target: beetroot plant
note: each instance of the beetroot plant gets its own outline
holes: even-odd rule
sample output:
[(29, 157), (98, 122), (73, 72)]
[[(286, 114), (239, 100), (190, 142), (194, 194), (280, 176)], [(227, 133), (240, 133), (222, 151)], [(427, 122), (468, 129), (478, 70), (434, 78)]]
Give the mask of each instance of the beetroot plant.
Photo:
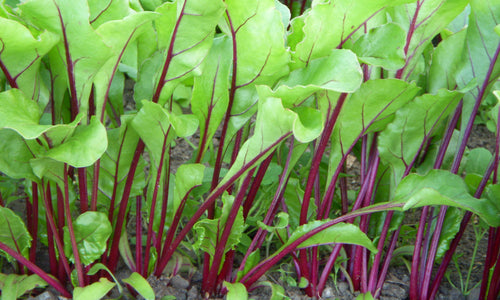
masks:
[[(24, 1), (0, 1), (0, 245), (4, 273), (0, 274), (2, 296), (12, 300), (37, 287), (50, 285), (63, 296), (98, 300), (111, 292), (139, 294), (148, 299), (156, 297), (146, 278), (177, 275), (187, 265), (198, 268), (203, 277), (201, 291), (204, 298), (228, 294), (228, 298), (243, 299), (253, 289), (270, 285), (275, 299), (285, 298), (283, 286), (259, 279), (285, 264), (295, 271), (292, 276), (310, 297), (321, 297), (328, 281), (340, 267), (355, 291), (378, 299), (394, 255), (406, 248), (410, 259), (410, 299), (433, 299), (470, 219), (476, 216), (489, 231), (487, 253), (481, 286), (481, 299), (495, 299), (500, 292), (500, 194), (498, 168), (500, 145), (499, 104), (500, 2), (492, 0), (298, 0), (178, 0), (174, 1), (120, 0), (28, 0)], [(466, 148), (474, 124), (483, 122), (496, 134), (495, 151)], [(412, 237), (400, 239), (409, 212), (420, 216)], [(359, 162), (358, 185), (348, 184), (353, 175), (347, 160)], [(120, 282), (114, 276), (120, 264), (127, 266), (131, 274)], [(183, 144), (188, 145), (180, 162), (174, 152)], [(47, 257), (48, 265), (39, 265), (40, 256)]]

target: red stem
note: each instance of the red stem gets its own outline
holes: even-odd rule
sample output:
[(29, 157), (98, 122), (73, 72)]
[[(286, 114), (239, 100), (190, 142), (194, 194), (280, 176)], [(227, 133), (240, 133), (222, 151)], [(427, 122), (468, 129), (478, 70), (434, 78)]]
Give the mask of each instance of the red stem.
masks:
[[(244, 198), (247, 190), (251, 182), (252, 178), (255, 168), (248, 172), (232, 205), (231, 210), (227, 219), (223, 226), (224, 228), (221, 236), (219, 241), (217, 242), (209, 273), (204, 273), (204, 279), (202, 285), (202, 293), (207, 292), (213, 295), (215, 291), (216, 285), (216, 281), (214, 280), (217, 276), (222, 258), (224, 255), (224, 251), (233, 225)], [(208, 264), (209, 260), (203, 263)]]
[[(156, 239), (155, 246), (157, 249), (158, 253), (162, 253), (162, 240), (164, 228), (166, 220), (166, 215), (168, 204), (168, 199), (169, 191), (171, 163), (170, 159), (168, 159), (165, 172), (165, 176), (163, 184), (163, 189), (162, 204), (159, 230)], [(168, 153), (170, 153), (170, 149), (169, 147)]]
[[(142, 213), (141, 215), (142, 207), (142, 195), (141, 197), (140, 195), (136, 197), (136, 256), (136, 268), (135, 272), (136, 272), (140, 273), (142, 269), (141, 266), (143, 265), (142, 260)], [(148, 267), (144, 267), (145, 270)]]
[(80, 287), (83, 287), (85, 284), (83, 269), (83, 267), (80, 260), (80, 256), (74, 232), (69, 201), (69, 196), (68, 173), (68, 168), (67, 164), (64, 164), (64, 208), (68, 230), (70, 238), (73, 253), (75, 262), (75, 267), (77, 272), (78, 282)]
[[(56, 227), (54, 220), (53, 212), (51, 203), (51, 199), (47, 197), (50, 196), (50, 191), (46, 192), (48, 193), (44, 193), (44, 202), (46, 209), (46, 219), (52, 233), (51, 239), (53, 237), (55, 241), (59, 255), (59, 262), (61, 262), (60, 266), (66, 271), (66, 275), (70, 278), (71, 272), (67, 259), (66, 255), (64, 253), (64, 249), (61, 238), (62, 236)], [(50, 189), (49, 185), (47, 185), (47, 189)], [(44, 184), (42, 182), (42, 187)]]
[(146, 247), (145, 252), (144, 263), (144, 267), (142, 271), (143, 278), (147, 278), (147, 271), (149, 263), (150, 255), (151, 242), (153, 234), (153, 226), (158, 192), (160, 185), (161, 176), (167, 148), (167, 144), (169, 133), (171, 128), (170, 125), (165, 134), (163, 142), (161, 155), (157, 171), (155, 183), (152, 197), (151, 202), (151, 206), (147, 234)]
[(0, 241), (0, 249), (4, 251), (13, 257), (23, 265), (27, 267), (31, 271), (39, 276), (64, 296), (64, 297), (71, 298), (71, 294), (67, 291), (61, 283), (46, 273), (36, 265), (17, 252), (13, 250), (8, 246)]
[(137, 145), (127, 177), (121, 201), (116, 223), (114, 230), (113, 238), (110, 251), (108, 256), (107, 267), (113, 272), (115, 272), (118, 261), (119, 256), (118, 251), (119, 240), (121, 236), (121, 231), (122, 231), (125, 218), (125, 214), (128, 206), (128, 200), (130, 195), (133, 182), (138, 163), (141, 156), (144, 150), (145, 146), (144, 142), (140, 139)]
[(208, 208), (212, 206), (218, 197), (241, 176), (257, 163), (257, 161), (270, 154), (271, 150), (293, 133), (288, 132), (268, 147), (245, 165), (230, 178), (213, 191), (210, 194), (197, 210), (181, 231), (175, 240), (171, 244), (166, 242), (160, 258), (158, 266), (155, 274), (161, 274), (161, 270), (163, 270), (177, 248), (185, 237), (191, 230), (194, 225), (205, 212)]

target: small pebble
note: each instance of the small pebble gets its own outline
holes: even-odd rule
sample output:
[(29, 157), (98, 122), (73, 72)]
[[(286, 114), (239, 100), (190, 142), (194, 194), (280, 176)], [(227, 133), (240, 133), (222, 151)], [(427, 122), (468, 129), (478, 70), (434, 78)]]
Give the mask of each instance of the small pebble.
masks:
[(189, 286), (189, 281), (185, 279), (178, 275), (177, 275), (170, 279), (170, 284), (175, 288), (183, 289), (187, 289)]
[(57, 297), (49, 291), (45, 291), (45, 292), (35, 297), (30, 297), (27, 299), (32, 300), (57, 300)]
[(327, 287), (323, 290), (322, 297), (323, 298), (330, 298), (334, 296), (333, 289), (331, 287)]

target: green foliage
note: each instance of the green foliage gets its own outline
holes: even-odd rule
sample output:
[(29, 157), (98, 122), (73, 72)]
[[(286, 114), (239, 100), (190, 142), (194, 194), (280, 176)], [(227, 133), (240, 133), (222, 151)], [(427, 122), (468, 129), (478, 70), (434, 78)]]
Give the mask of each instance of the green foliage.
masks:
[(22, 295), (38, 287), (43, 288), (48, 284), (36, 274), (29, 275), (5, 274), (0, 274), (0, 288), (2, 291), (2, 299), (7, 300), (15, 300), (21, 298)]

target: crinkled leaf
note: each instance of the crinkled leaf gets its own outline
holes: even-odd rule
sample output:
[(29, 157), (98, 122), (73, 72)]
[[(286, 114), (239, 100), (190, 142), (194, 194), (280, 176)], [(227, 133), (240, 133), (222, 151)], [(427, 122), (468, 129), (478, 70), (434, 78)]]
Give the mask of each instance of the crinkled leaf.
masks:
[(261, 221), (257, 221), (257, 226), (269, 232), (272, 232), (277, 229), (281, 229), (286, 228), (289, 224), (288, 219), (289, 221), (289, 216), (287, 213), (283, 212), (279, 212), (275, 217), (277, 220), (275, 224), (271, 226), (265, 224)]
[[(88, 211), (80, 215), (73, 223), (73, 227), (81, 262), (85, 265), (89, 265), (101, 256), (105, 252), (108, 238), (111, 236), (112, 228), (107, 216), (101, 212)], [(68, 229), (67, 227), (64, 227), (65, 253), (68, 258), (73, 261), (74, 257), (72, 251)]]
[(73, 296), (75, 300), (98, 300), (102, 298), (107, 295), (110, 290), (115, 286), (115, 283), (110, 282), (107, 278), (100, 278), (98, 282), (93, 283), (85, 287), (75, 287), (73, 292)]
[(144, 299), (149, 300), (154, 300), (155, 298), (155, 293), (150, 285), (145, 278), (142, 277), (139, 273), (135, 272), (133, 272), (129, 277), (122, 280), (123, 282), (128, 284), (134, 288)]
[[(27, 257), (28, 253), (31, 243), (32, 238), (29, 233), (24, 223), (21, 218), (8, 208), (0, 206), (0, 241), (14, 250), (26, 257)], [(13, 259), (3, 251), (0, 251), (10, 262)]]
[(320, 111), (318, 110), (307, 107), (299, 107), (294, 110), (297, 114), (298, 118), (297, 116), (293, 125), (293, 132), (295, 137), (298, 141), (302, 143), (306, 143), (310, 142), (315, 139), (320, 135), (323, 130), (324, 126), (324, 122), (323, 117)]
[(461, 177), (448, 171), (435, 169), (430, 171), (425, 175), (411, 174), (405, 177), (396, 188), (394, 199), (390, 202), (397, 203), (404, 203), (403, 209), (406, 210), (419, 207), (433, 205), (446, 205), (461, 208), (469, 211), (477, 215), (490, 225), (495, 227), (500, 225), (500, 210), (498, 205), (490, 199), (477, 199), (470, 195), (468, 188)]

